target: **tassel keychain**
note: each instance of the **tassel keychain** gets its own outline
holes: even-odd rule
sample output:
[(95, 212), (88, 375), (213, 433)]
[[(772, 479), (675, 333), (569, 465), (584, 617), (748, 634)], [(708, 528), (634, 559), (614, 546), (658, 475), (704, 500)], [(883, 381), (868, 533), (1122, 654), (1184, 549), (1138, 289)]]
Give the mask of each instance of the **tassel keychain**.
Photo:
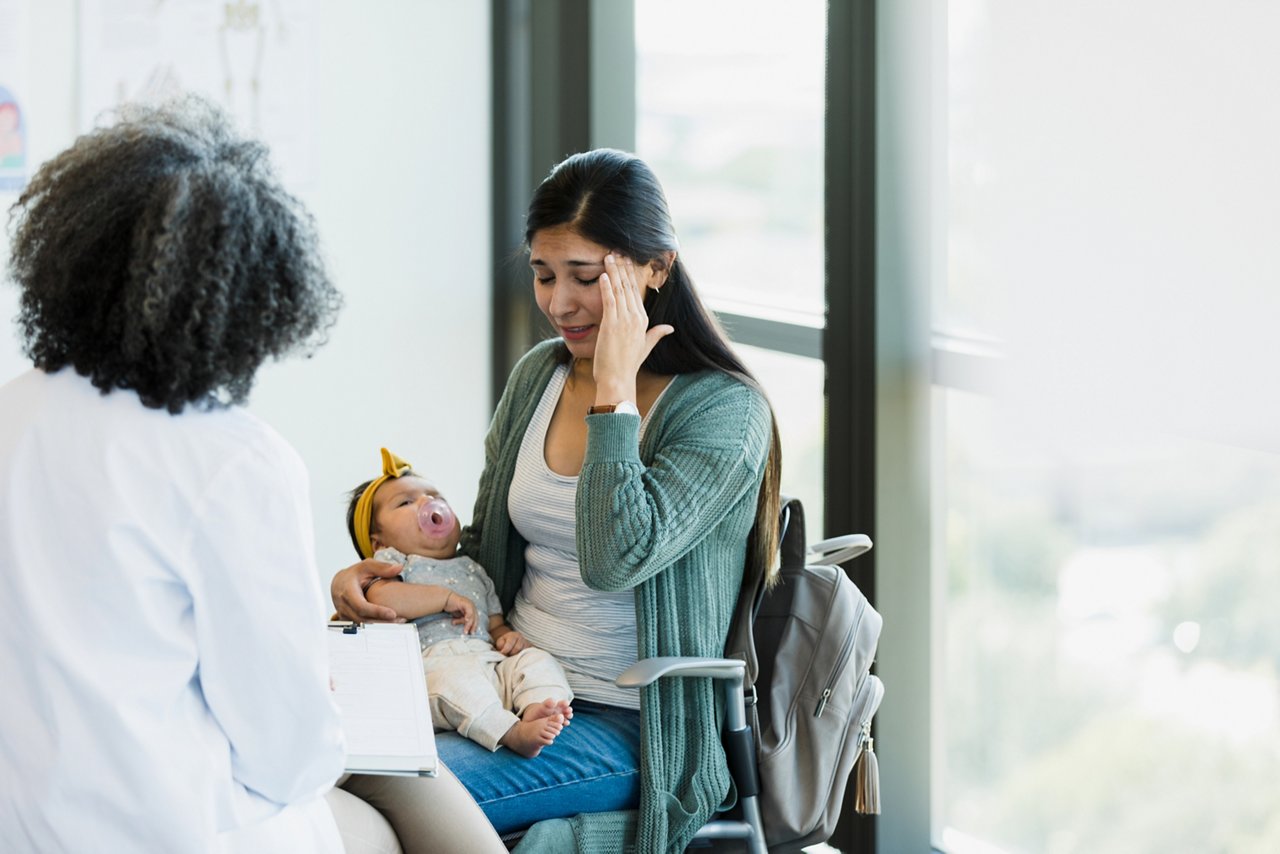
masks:
[(867, 734), (863, 742), (863, 746), (855, 763), (855, 810), (858, 814), (871, 815), (880, 813), (879, 780), (878, 761), (874, 752), (873, 739)]

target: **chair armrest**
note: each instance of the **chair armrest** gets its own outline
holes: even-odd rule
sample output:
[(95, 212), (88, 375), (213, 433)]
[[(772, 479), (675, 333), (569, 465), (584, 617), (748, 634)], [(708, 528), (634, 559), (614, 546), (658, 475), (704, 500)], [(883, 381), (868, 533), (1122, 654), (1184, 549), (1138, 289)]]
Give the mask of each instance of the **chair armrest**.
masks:
[(663, 676), (677, 676), (708, 677), (722, 679), (741, 679), (745, 671), (745, 664), (742, 660), (730, 659), (694, 657), (655, 657), (638, 661), (617, 677), (614, 684), (623, 688), (637, 688), (649, 685)]
[(806, 558), (813, 557), (812, 562), (833, 565), (841, 564), (870, 550), (874, 544), (866, 534), (849, 534), (828, 539), (809, 545), (806, 550)]

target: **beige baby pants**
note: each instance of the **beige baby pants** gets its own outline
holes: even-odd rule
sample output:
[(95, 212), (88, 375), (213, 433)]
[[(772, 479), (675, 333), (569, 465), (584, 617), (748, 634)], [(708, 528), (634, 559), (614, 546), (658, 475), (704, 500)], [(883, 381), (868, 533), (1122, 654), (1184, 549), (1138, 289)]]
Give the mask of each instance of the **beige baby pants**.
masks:
[(530, 647), (513, 656), (506, 656), (495, 650), (489, 642), (473, 638), (461, 638), (432, 644), (422, 654), (435, 729), (451, 729), (493, 751), (527, 706), (549, 699), (571, 701), (573, 696), (561, 667), (548, 652)]

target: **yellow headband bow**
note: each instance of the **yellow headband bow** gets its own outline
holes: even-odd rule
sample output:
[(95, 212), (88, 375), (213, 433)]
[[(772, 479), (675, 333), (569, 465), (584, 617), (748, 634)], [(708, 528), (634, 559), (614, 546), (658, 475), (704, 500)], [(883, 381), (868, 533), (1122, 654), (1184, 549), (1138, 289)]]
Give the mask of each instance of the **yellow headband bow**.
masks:
[(382, 465), (382, 475), (371, 482), (358, 499), (354, 513), (353, 525), (361, 556), (365, 558), (373, 557), (373, 551), (370, 532), (372, 519), (373, 497), (379, 487), (388, 480), (400, 477), (410, 472), (412, 468), (411, 464), (392, 453), (384, 447), (381, 451)]

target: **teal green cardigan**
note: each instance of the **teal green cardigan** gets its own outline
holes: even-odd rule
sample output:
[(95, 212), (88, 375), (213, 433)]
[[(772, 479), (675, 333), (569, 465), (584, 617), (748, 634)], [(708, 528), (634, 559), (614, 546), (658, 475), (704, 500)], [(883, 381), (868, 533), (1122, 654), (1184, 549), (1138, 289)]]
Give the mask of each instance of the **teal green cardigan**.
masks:
[[(767, 402), (758, 391), (723, 371), (704, 371), (675, 377), (652, 411), (643, 442), (638, 441), (640, 418), (623, 412), (588, 416), (588, 441), (576, 495), (577, 547), (583, 579), (588, 586), (604, 591), (635, 590), (638, 656), (721, 656), (743, 576), (747, 544), (771, 439), (772, 419)], [(571, 834), (579, 851), (622, 851), (623, 840), (643, 852), (679, 852), (729, 795), (730, 779), (720, 741), (716, 693), (710, 679), (664, 679), (641, 690), (641, 796), (639, 813), (599, 813), (580, 816), (554, 831)], [(514, 368), (485, 439), (485, 466), (471, 523), (463, 535), (462, 550), (489, 570), (505, 610), (511, 607), (525, 572), (525, 542), (509, 521), (507, 498), (522, 437), (556, 366), (563, 345), (555, 339), (535, 346)], [(563, 851), (567, 840), (541, 829), (545, 821), (530, 831), (519, 851)]]

